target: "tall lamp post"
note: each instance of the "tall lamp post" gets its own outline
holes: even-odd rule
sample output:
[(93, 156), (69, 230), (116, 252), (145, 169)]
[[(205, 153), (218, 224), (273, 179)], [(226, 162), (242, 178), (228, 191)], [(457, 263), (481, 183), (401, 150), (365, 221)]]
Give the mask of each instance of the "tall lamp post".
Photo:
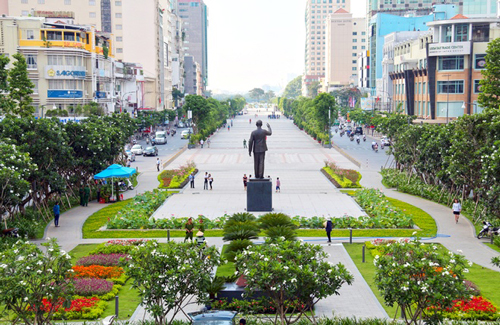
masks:
[(476, 114), (477, 110), (478, 103), (477, 105), (477, 103), (469, 102), (464, 102), (461, 108), (464, 110), (466, 108), (466, 104), (469, 105), (473, 105), (474, 109), (474, 112), (472, 113)]

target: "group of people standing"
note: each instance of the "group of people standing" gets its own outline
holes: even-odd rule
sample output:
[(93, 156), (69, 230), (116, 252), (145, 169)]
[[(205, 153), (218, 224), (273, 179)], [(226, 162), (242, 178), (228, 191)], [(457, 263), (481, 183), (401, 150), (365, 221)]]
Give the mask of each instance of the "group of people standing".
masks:
[(88, 204), (90, 197), (90, 189), (88, 185), (84, 186), (86, 187), (80, 186), (79, 190), (80, 204), (82, 206), (88, 206)]
[[(211, 191), (213, 188), (212, 183), (213, 185), (213, 179), (212, 175), (207, 172), (205, 172), (204, 179), (204, 190), (208, 190), (209, 188), (207, 187), (211, 187), (210, 188)], [(195, 182), (194, 184), (195, 179), (195, 175), (193, 171), (188, 177), (190, 185), (190, 188), (195, 188)]]

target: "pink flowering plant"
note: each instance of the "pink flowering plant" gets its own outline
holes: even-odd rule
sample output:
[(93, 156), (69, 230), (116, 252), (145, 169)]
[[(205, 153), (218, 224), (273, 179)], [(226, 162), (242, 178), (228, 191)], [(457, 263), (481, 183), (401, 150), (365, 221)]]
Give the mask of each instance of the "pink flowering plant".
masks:
[(463, 255), (450, 252), (446, 254), (439, 252), (437, 245), (426, 245), (416, 239), (408, 242), (404, 241), (389, 243), (384, 246), (377, 246), (382, 255), (375, 256), (374, 263), (376, 268), (375, 282), (388, 307), (397, 305), (400, 310), (404, 310), (404, 320), (406, 324), (417, 324), (423, 319), (437, 316), (429, 312), (428, 308), (432, 306), (440, 306), (444, 308), (452, 307), (455, 300), (471, 297), (471, 292), (464, 283), (464, 274), (469, 272), (467, 267), (473, 264), (465, 259)]
[(74, 280), (75, 294), (81, 296), (101, 296), (108, 293), (112, 291), (113, 287), (113, 282), (104, 279), (92, 278), (79, 278)]
[(90, 255), (80, 258), (76, 263), (76, 265), (87, 266), (95, 265), (106, 266), (118, 266), (121, 259), (128, 259), (128, 254), (98, 254), (94, 255)]

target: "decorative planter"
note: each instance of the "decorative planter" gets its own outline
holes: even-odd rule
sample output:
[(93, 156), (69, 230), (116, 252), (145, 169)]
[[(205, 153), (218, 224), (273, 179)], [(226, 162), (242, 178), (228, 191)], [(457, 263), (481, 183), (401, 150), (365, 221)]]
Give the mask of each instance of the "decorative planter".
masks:
[(323, 147), (326, 148), (332, 148), (332, 145), (330, 144), (323, 144)]
[(197, 146), (195, 144), (188, 144), (188, 149), (193, 149)]

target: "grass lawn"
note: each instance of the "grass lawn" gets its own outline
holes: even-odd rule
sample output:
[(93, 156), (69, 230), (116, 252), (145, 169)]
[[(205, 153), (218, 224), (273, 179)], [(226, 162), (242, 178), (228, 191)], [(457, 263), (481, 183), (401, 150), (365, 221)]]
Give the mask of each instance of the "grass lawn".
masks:
[[(216, 276), (221, 277), (229, 277), (233, 276), (236, 271), (236, 270), (235, 266), (233, 262), (226, 262), (228, 263), (219, 266), (216, 271)], [(228, 247), (228, 245), (223, 245), (221, 252), (221, 255), (223, 258)]]
[(484, 244), (498, 252), (500, 252), (500, 247), (497, 246), (497, 245), (489, 243), (484, 243)]
[[(131, 317), (133, 313), (141, 302), (137, 291), (131, 288), (132, 281), (130, 278), (122, 287), (118, 294), (119, 298), (119, 319), (123, 320)], [(99, 244), (81, 244), (76, 247), (69, 253), (72, 258), (72, 263), (75, 264), (78, 259), (84, 256), (87, 256), (89, 252), (95, 249)], [(115, 311), (115, 299), (109, 301), (107, 307), (101, 317), (101, 319), (111, 315), (114, 315)]]
[[(466, 279), (476, 284), (480, 290), (482, 295), (497, 306), (500, 306), (500, 292), (494, 283), (500, 283), (500, 272), (494, 271), (475, 264), (469, 268), (469, 273), (466, 274)], [(378, 290), (374, 282), (375, 268), (373, 261), (373, 257), (367, 249), (366, 254), (366, 263), (362, 263), (362, 243), (357, 243), (353, 244), (344, 244), (344, 246), (356, 265), (366, 282), (367, 282), (377, 298), (391, 318), (397, 309), (385, 306), (383, 299)], [(443, 246), (438, 244), (441, 252), (446, 253), (447, 249)]]

